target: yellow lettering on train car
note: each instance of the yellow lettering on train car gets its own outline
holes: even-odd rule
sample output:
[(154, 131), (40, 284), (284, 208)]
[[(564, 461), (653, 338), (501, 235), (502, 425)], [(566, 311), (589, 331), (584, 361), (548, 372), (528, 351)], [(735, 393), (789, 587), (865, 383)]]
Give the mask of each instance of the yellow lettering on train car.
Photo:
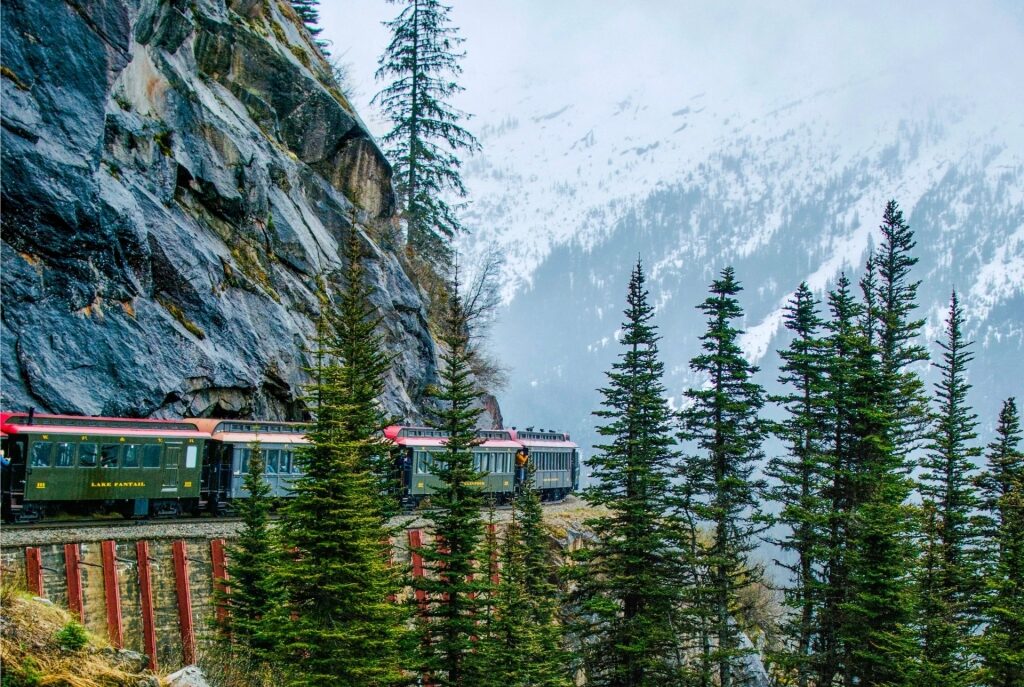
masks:
[(468, 481), (464, 483), (469, 486), (484, 486), (484, 482), (482, 481)]
[(417, 483), (417, 488), (424, 488), (424, 481), (423, 483), (422, 481)]
[(37, 482), (36, 484), (36, 488), (39, 489), (45, 489), (46, 487), (46, 483), (44, 482)]
[(42, 439), (46, 440), (49, 438), (47, 433), (40, 436)]
[(124, 442), (126, 441), (125, 437), (120, 437), (119, 440), (120, 442)]
[(509, 482), (508, 480), (504, 480), (502, 485), (506, 487), (509, 486)]
[(190, 481), (185, 481), (184, 483), (184, 487), (187, 488), (193, 487), (192, 486), (192, 482)]

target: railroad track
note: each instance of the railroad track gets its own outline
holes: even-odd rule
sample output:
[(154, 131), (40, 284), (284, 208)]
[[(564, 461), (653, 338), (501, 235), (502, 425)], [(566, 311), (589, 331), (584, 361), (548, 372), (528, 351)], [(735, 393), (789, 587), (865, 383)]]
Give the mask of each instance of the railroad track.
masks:
[(155, 526), (168, 525), (179, 525), (240, 522), (242, 518), (234, 516), (230, 517), (206, 518), (134, 518), (117, 520), (113, 519), (71, 520), (45, 520), (37, 522), (4, 524), (2, 530), (18, 531), (55, 529), (83, 529), (103, 527), (135, 527), (147, 525)]
[[(21, 546), (73, 542), (96, 542), (108, 539), (152, 539), (220, 537), (232, 538), (236, 535), (242, 521), (239, 516), (225, 517), (195, 517), (109, 520), (44, 520), (40, 522), (3, 525), (0, 529), (0, 547), (4, 548)], [(433, 514), (429, 508), (399, 515), (392, 519), (391, 525), (403, 528), (427, 526)], [(550, 513), (577, 508), (581, 503), (571, 496), (562, 501), (544, 503), (544, 510)], [(498, 523), (507, 521), (511, 515), (509, 506), (495, 508)]]

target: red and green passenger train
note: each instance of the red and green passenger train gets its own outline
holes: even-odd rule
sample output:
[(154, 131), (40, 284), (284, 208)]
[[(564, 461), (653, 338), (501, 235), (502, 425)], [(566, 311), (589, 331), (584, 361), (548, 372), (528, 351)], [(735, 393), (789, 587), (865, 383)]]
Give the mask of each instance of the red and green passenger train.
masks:
[[(272, 496), (288, 498), (292, 484), (301, 474), (295, 452), (307, 443), (305, 424), (231, 419), (156, 420), (38, 414), (31, 412), (0, 412), (0, 439), (3, 453), (2, 516), (7, 522), (39, 520), (49, 513), (115, 511), (127, 517), (172, 516), (207, 512), (217, 516), (231, 511), (231, 501), (249, 496), (242, 486), (242, 476), (248, 472), (253, 444), (258, 441), (265, 465), (264, 479), (270, 484)], [(537, 469), (536, 483), (544, 500), (558, 500), (578, 487), (579, 459), (576, 445), (563, 432), (483, 430), (473, 451), (481, 488), (501, 502), (517, 489), (516, 454), (530, 457)], [(430, 428), (393, 426), (386, 429), (382, 439), (391, 444), (402, 503), (415, 507), (438, 487), (431, 469), (437, 453), (444, 451), (445, 434)]]

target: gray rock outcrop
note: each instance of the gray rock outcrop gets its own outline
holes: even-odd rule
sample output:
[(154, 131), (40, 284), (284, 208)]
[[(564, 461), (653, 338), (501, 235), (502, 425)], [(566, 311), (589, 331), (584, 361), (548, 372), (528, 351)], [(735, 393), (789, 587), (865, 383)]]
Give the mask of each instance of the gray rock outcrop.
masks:
[(362, 240), (385, 321), (387, 344), (398, 356), (385, 399), (389, 412), (416, 421), (422, 390), (436, 379), (437, 357), (420, 291), (409, 280), (398, 258), (393, 219), (394, 202), (389, 165), (333, 79), (331, 71), (288, 3), (270, 0), (8, 0), (2, 6), (2, 401), (3, 408), (35, 407), (42, 411), (133, 416), (247, 416), (295, 418), (318, 304), (318, 279), (337, 292), (343, 242), (355, 231)]

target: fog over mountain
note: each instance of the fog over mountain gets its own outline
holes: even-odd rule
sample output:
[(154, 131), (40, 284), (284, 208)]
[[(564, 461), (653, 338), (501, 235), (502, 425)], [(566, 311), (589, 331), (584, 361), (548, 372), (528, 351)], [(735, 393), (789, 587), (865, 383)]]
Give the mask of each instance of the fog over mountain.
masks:
[[(977, 357), (971, 368), (972, 397), (987, 436), (1002, 397), (1024, 394), (1024, 100), (1017, 81), (1024, 58), (1024, 14), (1017, 3), (903, 3), (897, 8), (879, 2), (827, 8), (808, 3), (769, 8), (753, 2), (710, 7), (697, 3), (590, 4), (533, 2), (507, 7), (465, 2), (452, 11), (468, 49), (460, 106), (477, 116), (469, 122), (483, 145), (482, 153), (464, 163), (471, 198), (463, 217), (473, 232), (461, 242), (468, 262), (494, 244), (507, 254), (504, 308), (491, 345), (513, 374), (501, 402), (511, 423), (564, 427), (589, 446), (603, 373), (614, 359), (629, 266), (640, 256), (648, 267), (672, 402), (678, 404), (686, 386), (702, 383), (687, 370), (705, 324), (694, 308), (721, 267), (732, 264), (743, 284), (747, 355), (763, 367), (759, 381), (774, 388), (778, 349), (786, 344), (780, 309), (802, 279), (822, 296), (843, 270), (856, 278), (876, 236), (885, 200), (895, 197), (916, 233), (921, 310), (929, 343), (939, 337), (951, 289), (961, 292)], [(396, 12), (394, 5), (348, 11), (324, 8), (325, 37), (355, 48), (344, 54), (361, 103), (367, 103), (377, 88), (371, 77), (387, 31), (374, 23)], [(371, 115), (370, 128), (379, 134), (387, 127)]]

